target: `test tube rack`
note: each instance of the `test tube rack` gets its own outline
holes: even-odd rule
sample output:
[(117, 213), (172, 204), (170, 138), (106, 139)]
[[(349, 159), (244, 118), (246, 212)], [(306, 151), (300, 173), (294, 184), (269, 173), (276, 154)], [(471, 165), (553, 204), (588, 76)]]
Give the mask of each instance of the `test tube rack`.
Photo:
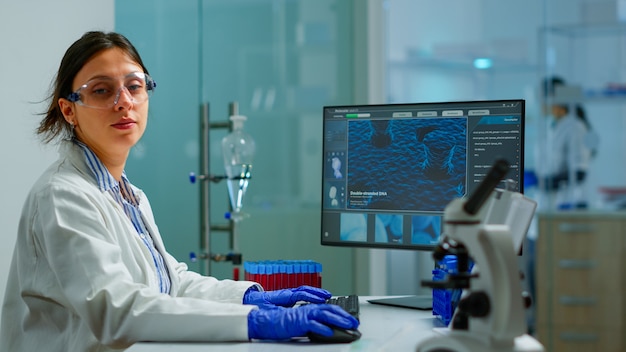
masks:
[(245, 280), (257, 282), (266, 290), (276, 290), (297, 287), (304, 285), (320, 288), (322, 287), (322, 264), (311, 260), (278, 260), (274, 261), (269, 260), (265, 261), (248, 261), (244, 262), (244, 276)]

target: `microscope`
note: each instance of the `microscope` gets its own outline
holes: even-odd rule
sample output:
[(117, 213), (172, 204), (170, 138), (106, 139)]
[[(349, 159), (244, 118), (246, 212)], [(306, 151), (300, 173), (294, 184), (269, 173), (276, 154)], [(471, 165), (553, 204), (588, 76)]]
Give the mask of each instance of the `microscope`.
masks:
[[(517, 262), (518, 254), (536, 208), (535, 202), (512, 190), (511, 181), (506, 181), (504, 189), (496, 188), (502, 181), (509, 169), (509, 164), (504, 160), (498, 160), (470, 197), (452, 200), (444, 210), (444, 234), (433, 254), (433, 258), (438, 261), (451, 254), (457, 257), (457, 273), (449, 274), (446, 281), (422, 281), (422, 285), (438, 289), (463, 289), (462, 294), (449, 326), (445, 328), (433, 328), (434, 332), (418, 344), (416, 352), (485, 352), (506, 351), (543, 352), (545, 348), (535, 339), (526, 333), (525, 311), (530, 305), (530, 298), (524, 295)], [(470, 271), (470, 260), (474, 265)]]

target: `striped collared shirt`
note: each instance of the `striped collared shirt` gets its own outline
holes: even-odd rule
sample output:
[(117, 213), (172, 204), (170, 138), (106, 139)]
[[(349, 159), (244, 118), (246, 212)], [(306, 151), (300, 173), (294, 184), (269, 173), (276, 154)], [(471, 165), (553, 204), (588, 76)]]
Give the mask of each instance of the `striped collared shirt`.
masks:
[(83, 143), (75, 139), (74, 141), (83, 151), (87, 164), (93, 173), (100, 189), (104, 192), (108, 192), (122, 208), (132, 223), (138, 235), (151, 253), (156, 269), (157, 278), (161, 293), (169, 293), (171, 288), (171, 283), (167, 268), (162, 255), (156, 248), (150, 234), (143, 221), (143, 218), (139, 209), (139, 200), (133, 191), (130, 183), (124, 171), (121, 178), (121, 182), (117, 182), (98, 158), (93, 151)]

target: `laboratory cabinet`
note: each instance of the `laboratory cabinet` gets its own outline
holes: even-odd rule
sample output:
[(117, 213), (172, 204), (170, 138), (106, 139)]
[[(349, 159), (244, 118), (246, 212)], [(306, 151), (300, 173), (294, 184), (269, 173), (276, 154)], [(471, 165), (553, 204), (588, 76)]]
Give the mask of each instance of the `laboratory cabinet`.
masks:
[(562, 351), (572, 352), (581, 351), (624, 351), (626, 347), (626, 311), (624, 302), (626, 258), (626, 212), (612, 212), (575, 211), (571, 212), (547, 212), (538, 214), (539, 233), (536, 252), (536, 315), (537, 337), (545, 346), (547, 351), (557, 352)]

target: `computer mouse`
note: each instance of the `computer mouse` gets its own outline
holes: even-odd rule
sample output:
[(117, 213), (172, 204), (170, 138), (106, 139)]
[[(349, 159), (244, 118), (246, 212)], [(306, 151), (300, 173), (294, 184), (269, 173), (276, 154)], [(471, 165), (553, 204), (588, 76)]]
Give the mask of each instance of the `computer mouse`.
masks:
[(349, 343), (359, 339), (361, 335), (360, 331), (356, 329), (344, 329), (333, 327), (330, 328), (333, 330), (333, 335), (329, 336), (326, 336), (311, 332), (307, 334), (307, 335), (311, 342), (318, 343)]

